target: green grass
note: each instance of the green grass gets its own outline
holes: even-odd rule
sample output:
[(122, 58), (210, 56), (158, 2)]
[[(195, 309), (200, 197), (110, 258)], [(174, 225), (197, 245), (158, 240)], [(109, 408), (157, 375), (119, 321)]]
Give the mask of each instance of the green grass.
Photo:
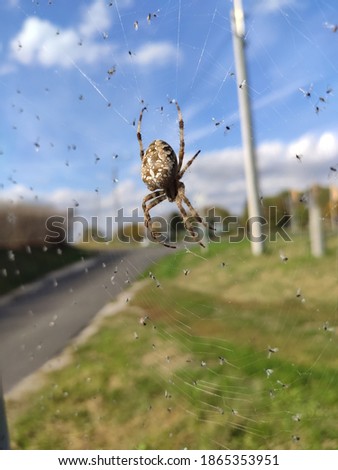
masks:
[[(291, 243), (271, 245), (267, 253), (260, 257), (252, 257), (247, 243), (233, 245), (226, 243), (212, 245), (208, 251), (176, 252), (150, 267), (157, 281), (149, 278), (145, 286), (117, 316), (105, 319), (103, 327), (97, 334), (75, 350), (72, 364), (48, 376), (47, 383), (39, 392), (8, 403), (13, 448), (54, 449), (198, 449), (338, 449), (338, 399), (337, 282), (338, 272), (336, 240), (330, 238), (328, 254), (319, 260), (308, 255), (308, 243), (300, 238)], [(286, 263), (280, 262), (279, 251), (282, 247), (289, 259)], [(139, 320), (145, 316), (150, 317), (144, 327)], [(279, 349), (274, 353), (268, 353), (268, 347)], [(296, 296), (299, 287), (302, 295)]]
[(61, 268), (85, 258), (93, 256), (93, 252), (87, 250), (81, 249), (66, 245), (61, 246), (50, 246), (46, 251), (42, 246), (24, 247), (12, 250), (0, 248), (0, 295), (7, 293), (16, 288), (40, 278), (44, 275), (54, 270)]

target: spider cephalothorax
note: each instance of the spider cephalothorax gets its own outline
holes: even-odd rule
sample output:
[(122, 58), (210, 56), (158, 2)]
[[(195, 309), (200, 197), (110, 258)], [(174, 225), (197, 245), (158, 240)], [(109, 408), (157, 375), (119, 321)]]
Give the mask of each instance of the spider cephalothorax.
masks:
[[(184, 124), (181, 111), (177, 102), (175, 102), (178, 114), (180, 137), (180, 142), (178, 160), (174, 150), (169, 144), (162, 140), (156, 140), (151, 143), (148, 148), (144, 151), (141, 133), (141, 125), (143, 114), (146, 108), (142, 109), (139, 118), (137, 132), (137, 137), (140, 148), (140, 155), (142, 163), (141, 174), (143, 181), (151, 192), (143, 200), (142, 206), (144, 213), (144, 222), (146, 227), (150, 229), (151, 234), (155, 240), (159, 241), (159, 233), (152, 229), (152, 221), (149, 213), (152, 208), (166, 199), (177, 204), (179, 210), (182, 216), (185, 228), (195, 239), (197, 235), (193, 228), (191, 221), (194, 219), (199, 222), (205, 224), (200, 216), (191, 204), (189, 200), (185, 195), (185, 186), (180, 180), (186, 171), (200, 152), (200, 149), (182, 168), (184, 156)], [(190, 211), (189, 216), (183, 206), (184, 202)]]

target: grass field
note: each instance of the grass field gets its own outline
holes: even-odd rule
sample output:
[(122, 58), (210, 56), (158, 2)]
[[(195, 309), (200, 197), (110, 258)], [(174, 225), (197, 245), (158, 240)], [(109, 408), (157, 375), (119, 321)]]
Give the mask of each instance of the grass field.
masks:
[(252, 257), (247, 243), (211, 245), (207, 253), (198, 250), (174, 252), (151, 268), (151, 277), (145, 272), (146, 284), (118, 315), (105, 319), (101, 330), (74, 351), (72, 364), (48, 375), (47, 382), (40, 391), (7, 403), (13, 448), (26, 449), (262, 449), (338, 449), (338, 367), (337, 314), (338, 244), (336, 239), (329, 240), (328, 253), (321, 260), (309, 257), (308, 241), (301, 237), (282, 247), (289, 261), (283, 262), (280, 257), (281, 244), (272, 244), (262, 257)]

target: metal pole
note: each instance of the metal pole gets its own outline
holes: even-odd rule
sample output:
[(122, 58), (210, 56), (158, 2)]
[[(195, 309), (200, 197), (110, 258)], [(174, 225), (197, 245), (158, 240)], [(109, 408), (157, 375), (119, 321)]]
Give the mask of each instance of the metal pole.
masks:
[(0, 378), (0, 450), (10, 450), (9, 436), (6, 417), (4, 400), (3, 393), (1, 377)]
[(244, 15), (241, 0), (234, 0), (234, 8), (232, 12), (232, 32), (238, 91), (241, 125), (246, 179), (248, 204), (249, 226), (251, 246), (252, 253), (259, 256), (264, 250), (264, 244), (262, 231), (261, 218), (260, 198), (258, 186), (258, 181), (256, 169), (255, 147), (251, 112), (249, 91), (244, 48), (245, 48), (245, 34)]

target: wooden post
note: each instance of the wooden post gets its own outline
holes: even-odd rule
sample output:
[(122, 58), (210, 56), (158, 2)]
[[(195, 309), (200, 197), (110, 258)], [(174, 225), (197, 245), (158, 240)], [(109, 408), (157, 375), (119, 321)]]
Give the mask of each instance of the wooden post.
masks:
[(299, 221), (296, 215), (296, 210), (297, 206), (299, 203), (299, 191), (295, 190), (290, 190), (289, 198), (288, 199), (290, 215), (292, 215), (291, 222), (291, 234), (295, 234), (299, 232)]
[(333, 232), (337, 232), (338, 222), (338, 187), (333, 185), (330, 185), (330, 210), (331, 228)]
[(311, 254), (315, 257), (320, 257), (324, 255), (325, 248), (324, 247), (324, 236), (323, 232), (321, 211), (320, 207), (318, 203), (318, 186), (313, 186), (310, 191), (309, 204), (309, 228), (310, 234)]

